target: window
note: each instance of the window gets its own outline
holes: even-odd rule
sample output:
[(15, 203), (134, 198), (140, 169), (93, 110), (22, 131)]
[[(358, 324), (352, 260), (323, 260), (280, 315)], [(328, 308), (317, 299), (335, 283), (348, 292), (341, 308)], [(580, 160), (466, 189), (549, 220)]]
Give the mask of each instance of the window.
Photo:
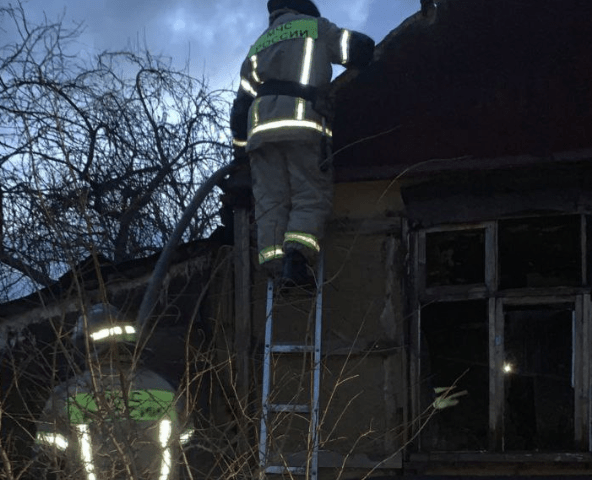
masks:
[[(493, 452), (563, 452), (589, 450), (592, 446), (590, 440), (590, 361), (592, 357), (592, 303), (588, 287), (590, 236), (587, 217), (581, 215), (555, 215), (501, 220), (477, 224), (443, 226), (411, 232), (414, 265), (412, 279), (411, 371), (413, 388), (411, 401), (415, 432), (419, 434), (419, 450), (426, 452), (488, 451)], [(455, 391), (467, 391), (457, 406), (433, 411), (434, 388), (455, 385)], [(422, 422), (429, 411), (433, 413), (429, 422)]]
[(462, 398), (462, 408), (450, 408), (444, 410), (428, 421), (422, 435), (422, 445), (428, 450), (481, 450), (487, 448), (488, 436), (488, 338), (487, 305), (485, 301), (471, 301), (434, 304), (422, 308), (421, 327), (422, 333), (421, 356), (421, 365), (424, 395), (424, 408), (428, 410), (436, 395), (433, 388), (455, 386), (454, 392), (467, 391), (467, 395)]
[(580, 227), (581, 221), (580, 216), (540, 217), (499, 221), (499, 228), (500, 288), (550, 287), (559, 286), (579, 286), (582, 281), (582, 273)]
[(449, 231), (434, 232), (426, 234), (426, 260), (427, 264), (426, 273), (426, 287), (433, 287), (453, 285), (485, 284), (485, 229), (473, 229), (471, 230)]
[(503, 368), (504, 378), (504, 450), (553, 450), (568, 451), (574, 449), (574, 395), (573, 360), (574, 310), (572, 305), (548, 305), (506, 308), (504, 314), (505, 358)]

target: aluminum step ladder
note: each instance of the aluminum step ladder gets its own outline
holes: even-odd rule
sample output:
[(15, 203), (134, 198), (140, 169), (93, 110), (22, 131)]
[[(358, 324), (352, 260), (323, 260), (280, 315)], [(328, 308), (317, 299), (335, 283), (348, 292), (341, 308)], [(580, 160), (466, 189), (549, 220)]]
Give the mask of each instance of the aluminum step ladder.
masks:
[[(318, 261), (316, 283), (316, 292), (311, 294), (311, 300), (314, 296), (314, 325), (312, 341), (307, 343), (305, 337), (301, 343), (293, 343), (287, 344), (274, 341), (273, 315), (274, 303), (274, 283), (272, 279), (268, 280), (267, 288), (265, 341), (262, 388), (262, 409), (259, 444), (259, 452), (260, 480), (264, 480), (271, 476), (279, 476), (286, 478), (305, 477), (306, 480), (318, 480), (319, 430), (319, 406), (321, 367), (321, 351), (324, 263), (322, 253)], [(312, 355), (312, 367), (311, 371), (312, 379), (310, 403), (275, 403), (270, 399), (274, 361), (276, 355)], [(297, 415), (308, 418), (308, 430), (306, 460), (304, 465), (292, 465), (287, 462), (291, 455), (286, 452), (279, 452), (282, 461), (274, 460), (273, 455), (279, 453), (272, 451), (270, 430), (273, 415)]]

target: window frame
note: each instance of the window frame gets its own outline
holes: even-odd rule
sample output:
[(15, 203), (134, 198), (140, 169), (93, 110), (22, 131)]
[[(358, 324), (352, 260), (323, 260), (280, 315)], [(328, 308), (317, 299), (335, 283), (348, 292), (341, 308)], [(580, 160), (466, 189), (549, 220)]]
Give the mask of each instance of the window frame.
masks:
[[(570, 213), (565, 216), (580, 215), (581, 273), (581, 285), (577, 287), (560, 287), (499, 289), (499, 257), (498, 240), (499, 220), (458, 224), (445, 224), (434, 227), (412, 229), (409, 225), (406, 232), (411, 263), (408, 273), (410, 320), (410, 350), (409, 354), (410, 396), (410, 431), (407, 436), (417, 439), (416, 443), (419, 452), (423, 452), (420, 439), (422, 406), (420, 402), (421, 366), (420, 352), (421, 338), (421, 308), (431, 303), (476, 300), (486, 300), (488, 305), (489, 349), (489, 448), (487, 453), (504, 453), (503, 443), (504, 435), (504, 383), (503, 364), (505, 360), (504, 343), (504, 330), (505, 312), (508, 307), (521, 306), (541, 306), (561, 303), (572, 304), (575, 314), (575, 326), (573, 350), (574, 362), (574, 452), (592, 452), (591, 404), (592, 345), (592, 299), (588, 285), (587, 218), (585, 214)], [(483, 284), (426, 287), (427, 266), (426, 261), (427, 234), (438, 232), (470, 230), (485, 229), (485, 280)], [(527, 219), (535, 216), (516, 217)]]

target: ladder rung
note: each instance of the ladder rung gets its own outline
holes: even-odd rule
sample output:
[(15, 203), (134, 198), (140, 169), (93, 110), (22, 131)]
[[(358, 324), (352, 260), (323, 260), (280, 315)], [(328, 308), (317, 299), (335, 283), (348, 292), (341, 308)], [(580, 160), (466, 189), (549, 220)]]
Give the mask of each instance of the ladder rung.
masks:
[(276, 353), (295, 353), (314, 352), (314, 346), (310, 345), (281, 344), (272, 344), (271, 347), (271, 352)]
[(269, 466), (265, 468), (265, 473), (281, 475), (281, 474), (290, 473), (298, 475), (306, 475), (306, 467), (284, 466), (279, 466)]
[(272, 412), (283, 413), (310, 413), (311, 409), (309, 405), (303, 404), (268, 404), (268, 411)]

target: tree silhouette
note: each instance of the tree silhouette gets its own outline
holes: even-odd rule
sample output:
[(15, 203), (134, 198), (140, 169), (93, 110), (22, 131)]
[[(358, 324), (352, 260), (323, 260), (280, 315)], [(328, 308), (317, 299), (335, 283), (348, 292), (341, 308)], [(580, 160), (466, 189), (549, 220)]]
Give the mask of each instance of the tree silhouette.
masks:
[[(39, 286), (47, 286), (88, 254), (100, 254), (116, 262), (147, 256), (160, 250), (200, 185), (212, 172), (228, 162), (230, 153), (226, 136), (226, 102), (222, 91), (209, 91), (206, 80), (192, 78), (187, 71), (173, 70), (169, 60), (153, 56), (148, 52), (105, 52), (86, 62), (75, 50), (74, 42), (81, 34), (82, 26), (66, 29), (62, 20), (32, 26), (27, 20), (25, 9), (19, 4), (0, 7), (0, 17), (16, 34), (17, 41), (0, 46), (0, 281), (3, 301), (15, 295), (15, 289), (29, 291)], [(206, 237), (217, 225), (218, 201), (211, 196), (203, 204), (184, 233), (183, 241)]]

